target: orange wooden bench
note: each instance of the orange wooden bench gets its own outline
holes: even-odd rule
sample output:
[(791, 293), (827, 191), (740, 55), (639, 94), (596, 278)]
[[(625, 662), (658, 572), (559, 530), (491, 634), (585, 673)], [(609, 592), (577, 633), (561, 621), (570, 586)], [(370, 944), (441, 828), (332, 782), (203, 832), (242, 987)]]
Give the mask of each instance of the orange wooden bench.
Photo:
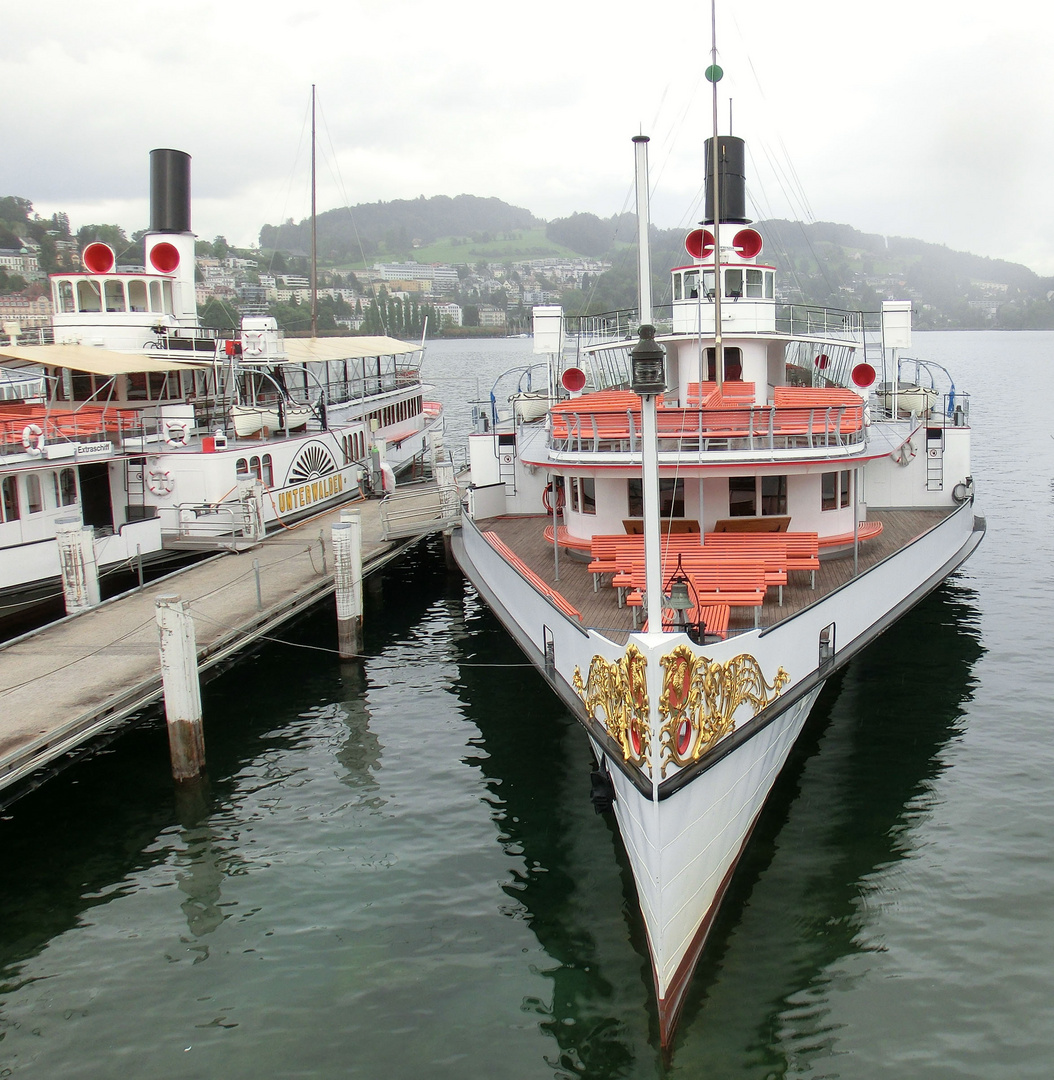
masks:
[(582, 618), (581, 613), (560, 593), (545, 582), (520, 559), (494, 532), (485, 531), (481, 534), (493, 548), (512, 566), (540, 593), (551, 601), (561, 612), (581, 622)]
[[(694, 588), (699, 606), (726, 604), (732, 607), (752, 607), (754, 611), (754, 626), (759, 624), (760, 613), (768, 586), (764, 567), (756, 564), (730, 565), (723, 563), (719, 566), (697, 566), (685, 571)], [(626, 603), (633, 607), (640, 607), (643, 602), (643, 568), (641, 566), (634, 590), (626, 595)]]
[[(852, 545), (854, 538), (853, 531), (827, 536), (820, 536), (818, 542), (820, 550)], [(879, 521), (865, 521), (859, 523), (857, 529), (858, 540), (862, 542), (874, 538), (882, 532), (883, 524)]]
[[(578, 537), (570, 534), (566, 527), (561, 525), (556, 532), (558, 539), (559, 546), (585, 552), (590, 551), (591, 543), (591, 538)], [(554, 540), (554, 533), (553, 524), (545, 526), (544, 533), (545, 540), (551, 545)]]
[[(723, 640), (727, 638), (730, 607), (726, 603), (694, 607), (686, 613), (688, 623), (703, 624), (705, 634), (715, 636)], [(664, 609), (662, 619), (663, 631), (676, 632), (676, 614), (670, 609)], [(649, 624), (646, 619), (642, 631), (648, 633)]]

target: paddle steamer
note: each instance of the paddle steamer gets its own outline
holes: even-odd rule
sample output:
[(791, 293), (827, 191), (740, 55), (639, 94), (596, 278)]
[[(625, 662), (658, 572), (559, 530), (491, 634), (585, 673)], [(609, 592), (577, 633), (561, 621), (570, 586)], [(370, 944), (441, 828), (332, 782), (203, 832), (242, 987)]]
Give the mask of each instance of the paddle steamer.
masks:
[[(196, 305), (194, 243), (190, 222), (190, 157), (181, 151), (162, 149), (151, 153), (151, 228), (145, 237), (145, 268), (121, 269), (110, 246), (93, 242), (82, 252), (80, 271), (52, 274), (53, 327), (42, 333), (5, 325), (0, 341), (0, 430), (0, 621), (62, 596), (62, 563), (77, 560), (78, 570), (64, 579), (90, 580), (96, 566), (103, 574), (170, 559), (177, 553), (252, 546), (268, 529), (281, 528), (316, 510), (374, 491), (390, 490), (399, 471), (432, 463), (442, 451), (442, 407), (426, 400), (421, 375), (423, 345), (382, 337), (285, 339), (271, 317), (244, 318), (238, 330), (222, 331), (201, 326)], [(88, 548), (71, 536), (90, 530)]]
[(646, 137), (637, 144), (642, 308), (567, 325), (558, 308), (535, 309), (535, 352), (550, 357), (552, 404), (543, 418), (488, 416), (470, 440), (470, 476), (453, 551), (467, 577), (585, 728), (595, 756), (592, 796), (598, 810), (612, 810), (631, 864), (652, 961), (661, 1043), (669, 1045), (689, 981), (727, 886), (774, 782), (825, 681), (954, 571), (980, 543), (985, 526), (975, 507), (970, 460), (970, 398), (949, 382), (932, 395), (898, 395), (900, 363), (910, 345), (910, 303), (890, 300), (877, 314), (813, 309), (781, 303), (762, 237), (746, 216), (743, 142), (729, 135), (707, 140), (706, 219), (686, 239), (687, 262), (671, 270), (672, 305), (658, 317), (648, 299)]

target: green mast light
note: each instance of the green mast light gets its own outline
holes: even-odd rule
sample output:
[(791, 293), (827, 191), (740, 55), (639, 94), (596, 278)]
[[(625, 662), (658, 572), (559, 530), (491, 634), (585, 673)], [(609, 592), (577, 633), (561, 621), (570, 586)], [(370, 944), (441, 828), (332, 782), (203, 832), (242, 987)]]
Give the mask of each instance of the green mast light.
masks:
[(704, 74), (706, 79), (710, 82), (716, 84), (723, 76), (723, 71), (721, 67), (715, 63), (706, 68)]

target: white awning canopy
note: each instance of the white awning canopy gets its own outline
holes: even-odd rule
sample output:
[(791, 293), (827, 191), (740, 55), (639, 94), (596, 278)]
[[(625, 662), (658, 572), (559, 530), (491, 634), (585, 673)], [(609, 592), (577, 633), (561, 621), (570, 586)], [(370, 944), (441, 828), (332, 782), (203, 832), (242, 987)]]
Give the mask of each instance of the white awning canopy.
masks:
[(288, 362), (301, 363), (311, 361), (332, 361), (390, 355), (403, 355), (420, 351), (422, 346), (383, 336), (363, 336), (359, 337), (287, 338), (284, 342), (284, 351)]
[(173, 360), (142, 353), (125, 353), (109, 351), (101, 348), (76, 344), (58, 345), (12, 346), (0, 345), (0, 364), (20, 369), (29, 365), (65, 368), (105, 376), (139, 372), (167, 372), (198, 368), (212, 368), (214, 359), (189, 354), (186, 360)]

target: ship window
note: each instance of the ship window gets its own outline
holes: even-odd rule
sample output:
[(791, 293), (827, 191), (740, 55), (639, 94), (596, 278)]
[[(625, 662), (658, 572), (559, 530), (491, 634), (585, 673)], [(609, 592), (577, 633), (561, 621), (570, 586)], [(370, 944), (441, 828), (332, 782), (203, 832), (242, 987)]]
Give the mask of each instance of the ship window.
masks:
[(725, 295), (734, 298), (740, 298), (743, 294), (743, 271), (740, 269), (730, 269), (726, 271), (725, 280)]
[(93, 376), (91, 374), (74, 371), (71, 378), (72, 390), (72, 399), (75, 401), (88, 401), (94, 394), (96, 389)]
[[(724, 365), (723, 380), (728, 381), (742, 381), (742, 350), (736, 347), (723, 348)], [(707, 377), (710, 382), (716, 381), (715, 354), (715, 349), (709, 347), (706, 351), (707, 369)]]
[(763, 274), (761, 270), (755, 269), (746, 269), (746, 296), (751, 297), (762, 297), (763, 293)]
[(133, 312), (146, 312), (148, 309), (148, 303), (146, 282), (141, 280), (133, 280), (128, 283), (128, 290), (129, 310)]
[(247, 460), (243, 458), (236, 459), (236, 474), (240, 476), (248, 474), (248, 467)]
[[(683, 478), (660, 478), (660, 516), (664, 518), (684, 517), (684, 499)], [(628, 517), (643, 517), (643, 497), (642, 480), (631, 477), (628, 481)]]
[(163, 312), (161, 293), (161, 284), (157, 281), (150, 281), (150, 310), (156, 312)]
[(273, 461), (271, 455), (265, 454), (262, 458), (262, 479), (265, 485), (272, 488), (274, 484), (273, 473)]
[(764, 274), (765, 284), (765, 298), (770, 299), (774, 299), (774, 273), (770, 271), (766, 271)]
[(171, 282), (166, 280), (162, 283), (162, 295), (163, 309), (166, 313), (170, 313), (174, 312), (173, 295)]
[(684, 299), (692, 299), (698, 297), (699, 277), (698, 271), (689, 271), (684, 274)]
[(673, 278), (673, 299), (677, 301), (682, 299), (682, 275), (679, 273), (674, 273)]
[(729, 516), (756, 516), (756, 481), (754, 477), (729, 477)]
[(125, 297), (123, 283), (117, 279), (107, 279), (104, 284), (105, 307), (108, 312), (125, 312)]
[(8, 475), (0, 483), (0, 498), (2, 498), (3, 521), (13, 521), (20, 519), (20, 512), (17, 485), (17, 477), (13, 475)]
[(590, 477), (582, 477), (581, 483), (582, 513), (596, 515), (596, 504), (595, 479)]
[(729, 477), (729, 516), (758, 516), (758, 507), (762, 516), (783, 516), (787, 514), (787, 479), (785, 475), (756, 477)]
[(787, 511), (787, 478), (784, 474), (775, 476), (764, 476), (760, 477), (761, 491), (761, 509), (762, 515), (785, 515)]
[(569, 477), (570, 489), (570, 509), (575, 512), (580, 512), (580, 490), (579, 479), (576, 477)]
[(253, 475), (258, 479), (262, 479), (261, 462), (259, 457), (254, 456), (249, 459), (249, 473)]
[(77, 284), (77, 294), (78, 310), (82, 312), (97, 312), (101, 310), (101, 297), (98, 282), (87, 280), (80, 280)]
[(32, 473), (26, 475), (25, 482), (28, 513), (32, 514), (39, 513), (43, 510), (43, 498), (41, 485), (39, 475)]
[(148, 399), (147, 378), (146, 373), (140, 372), (136, 372), (127, 374), (127, 399), (130, 401), (144, 401)]
[(64, 468), (59, 471), (57, 475), (58, 503), (62, 506), (74, 505), (77, 497), (75, 470), (71, 468)]
[(72, 282), (65, 280), (58, 282), (58, 303), (59, 311), (63, 313), (73, 313), (75, 310), (73, 287)]
[(851, 473), (848, 469), (840, 472), (823, 473), (821, 480), (821, 507), (823, 511), (848, 507), (851, 502)]

